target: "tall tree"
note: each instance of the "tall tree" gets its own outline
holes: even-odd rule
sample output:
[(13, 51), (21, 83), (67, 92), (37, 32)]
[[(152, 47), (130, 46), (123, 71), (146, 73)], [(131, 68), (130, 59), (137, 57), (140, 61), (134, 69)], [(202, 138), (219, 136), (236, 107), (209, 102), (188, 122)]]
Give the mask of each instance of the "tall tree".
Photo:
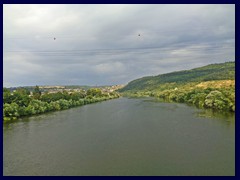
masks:
[(41, 92), (39, 86), (36, 85), (33, 91), (33, 98), (36, 99), (40, 99), (41, 95)]

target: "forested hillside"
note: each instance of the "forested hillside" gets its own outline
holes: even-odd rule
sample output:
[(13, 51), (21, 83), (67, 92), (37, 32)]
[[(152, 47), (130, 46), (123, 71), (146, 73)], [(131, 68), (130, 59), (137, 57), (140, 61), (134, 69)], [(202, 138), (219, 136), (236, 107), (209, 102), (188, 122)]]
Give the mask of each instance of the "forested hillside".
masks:
[(235, 111), (235, 62), (225, 62), (227, 63), (213, 64), (189, 70), (180, 71), (154, 76), (145, 77), (131, 81), (123, 88), (119, 90), (123, 95), (140, 97), (143, 96), (153, 96), (168, 101), (190, 103), (200, 107), (210, 108), (220, 110)]
[(214, 80), (234, 80), (235, 78), (235, 62), (225, 62), (227, 63), (213, 64), (209, 65), (198, 68), (193, 69), (180, 71), (154, 76), (145, 77), (131, 81), (125, 87), (120, 90), (120, 92), (122, 92), (130, 90), (132, 91), (137, 90), (152, 90), (156, 88), (161, 84), (170, 83), (176, 83), (180, 84), (188, 82), (198, 82)]

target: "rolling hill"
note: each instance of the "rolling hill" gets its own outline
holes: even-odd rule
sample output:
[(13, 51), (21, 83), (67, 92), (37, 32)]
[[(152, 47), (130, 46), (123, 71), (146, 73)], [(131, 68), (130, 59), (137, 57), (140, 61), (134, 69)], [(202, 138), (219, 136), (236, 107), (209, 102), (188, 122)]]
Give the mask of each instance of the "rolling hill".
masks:
[(224, 62), (226, 63), (213, 64), (189, 70), (178, 71), (165, 74), (161, 74), (156, 76), (150, 76), (137, 79), (130, 82), (123, 88), (119, 90), (119, 92), (134, 91), (153, 90), (160, 87), (162, 85), (168, 83), (174, 83), (181, 84), (195, 82), (201, 82), (217, 80), (235, 80), (235, 62)]
[(235, 62), (225, 62), (227, 63), (212, 64), (205, 66), (189, 70), (180, 71), (154, 76), (149, 76), (134, 80), (130, 82), (122, 89), (118, 90), (123, 96), (140, 97), (147, 97), (151, 96), (169, 102), (175, 102), (192, 104), (200, 108), (207, 108), (215, 110), (235, 112)]

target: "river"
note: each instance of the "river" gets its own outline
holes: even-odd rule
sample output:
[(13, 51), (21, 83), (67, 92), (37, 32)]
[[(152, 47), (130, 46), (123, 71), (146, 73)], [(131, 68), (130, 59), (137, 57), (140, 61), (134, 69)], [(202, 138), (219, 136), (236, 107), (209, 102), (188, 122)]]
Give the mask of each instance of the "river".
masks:
[(3, 175), (56, 175), (60, 176), (79, 175), (157, 175), (171, 176), (192, 175), (235, 175), (235, 115), (215, 114), (182, 104), (174, 103), (162, 103), (149, 98), (137, 99), (120, 98), (116, 99), (51, 113), (25, 118), (15, 122), (3, 125)]

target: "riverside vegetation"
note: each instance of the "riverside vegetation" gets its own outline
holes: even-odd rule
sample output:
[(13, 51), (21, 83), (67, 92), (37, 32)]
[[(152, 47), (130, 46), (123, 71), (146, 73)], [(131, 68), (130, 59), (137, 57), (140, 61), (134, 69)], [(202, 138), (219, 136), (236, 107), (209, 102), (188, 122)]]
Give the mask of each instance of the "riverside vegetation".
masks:
[[(215, 110), (235, 112), (235, 62), (225, 62), (227, 63), (214, 64), (189, 70), (180, 71), (137, 79), (130, 82), (124, 87), (118, 90), (123, 96), (140, 97), (155, 97), (163, 101), (172, 102), (186, 103), (195, 105), (200, 108), (207, 108)], [(86, 91), (76, 92), (69, 93), (65, 91), (51, 94), (48, 93), (42, 94), (38, 86), (36, 86), (31, 97), (29, 89), (23, 88), (18, 88), (12, 94), (8, 88), (3, 88), (3, 118), (4, 122), (16, 119), (23, 116), (29, 116), (42, 113), (67, 109), (74, 107), (119, 97), (118, 92), (104, 93), (98, 88), (91, 88)]]
[(187, 103), (195, 105), (200, 108), (209, 108), (214, 110), (223, 111), (228, 111), (235, 112), (235, 62), (225, 62), (227, 63), (213, 64), (202, 67), (189, 70), (179, 71), (160, 75), (156, 76), (145, 77), (131, 81), (123, 88), (119, 90), (124, 96), (141, 97), (152, 96), (164, 101), (171, 102)]
[(19, 88), (15, 91), (12, 94), (9, 89), (3, 87), (3, 118), (4, 122), (18, 119), (20, 117), (25, 116), (29, 116), (43, 113), (53, 111), (57, 111), (67, 109), (74, 107), (107, 100), (109, 99), (118, 98), (119, 94), (115, 92), (104, 93), (98, 88), (93, 88), (89, 89), (85, 92), (86, 91), (77, 92), (73, 92), (69, 93), (65, 91), (51, 94), (49, 93), (42, 94), (38, 86), (37, 85), (33, 91), (32, 96), (30, 96), (30, 91), (25, 88)]

